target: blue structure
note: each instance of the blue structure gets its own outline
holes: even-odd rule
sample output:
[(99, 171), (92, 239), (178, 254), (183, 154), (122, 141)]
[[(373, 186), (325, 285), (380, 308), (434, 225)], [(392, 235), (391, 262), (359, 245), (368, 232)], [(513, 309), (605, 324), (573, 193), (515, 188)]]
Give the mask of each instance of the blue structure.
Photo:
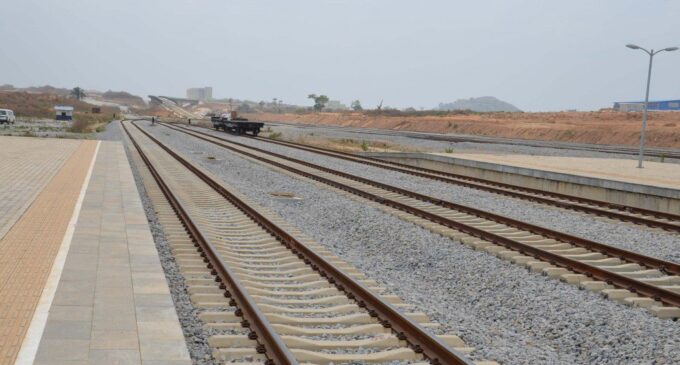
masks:
[[(680, 111), (680, 100), (664, 100), (662, 101), (649, 101), (648, 106), (648, 110), (653, 111)], [(644, 101), (637, 101), (633, 102), (614, 102), (614, 110), (627, 112), (630, 111), (642, 111), (644, 108)]]

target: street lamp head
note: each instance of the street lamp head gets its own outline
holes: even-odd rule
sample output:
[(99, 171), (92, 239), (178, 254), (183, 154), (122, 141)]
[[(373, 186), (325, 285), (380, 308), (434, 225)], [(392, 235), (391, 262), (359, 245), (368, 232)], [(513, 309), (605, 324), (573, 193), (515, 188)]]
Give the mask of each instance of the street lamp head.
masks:
[(638, 46), (633, 44), (628, 44), (625, 46), (631, 49), (639, 49), (642, 48)]
[(662, 50), (670, 52), (672, 51), (675, 51), (679, 49), (679, 47), (669, 47)]

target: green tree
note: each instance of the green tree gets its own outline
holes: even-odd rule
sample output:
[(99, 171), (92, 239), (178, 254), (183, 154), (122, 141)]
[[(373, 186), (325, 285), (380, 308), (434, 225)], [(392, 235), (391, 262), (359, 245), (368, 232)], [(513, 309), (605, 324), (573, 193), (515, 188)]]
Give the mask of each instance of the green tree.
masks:
[(315, 100), (314, 101), (314, 105), (313, 107), (315, 111), (320, 111), (325, 107), (326, 103), (328, 103), (329, 99), (327, 96), (323, 95), (309, 94), (307, 98)]
[(363, 109), (359, 100), (354, 100), (356, 101), (352, 101), (351, 106), (352, 109), (356, 111), (362, 111)]
[(74, 97), (78, 100), (82, 100), (82, 98), (86, 97), (86, 95), (83, 89), (79, 87), (76, 87), (72, 89), (71, 94)]

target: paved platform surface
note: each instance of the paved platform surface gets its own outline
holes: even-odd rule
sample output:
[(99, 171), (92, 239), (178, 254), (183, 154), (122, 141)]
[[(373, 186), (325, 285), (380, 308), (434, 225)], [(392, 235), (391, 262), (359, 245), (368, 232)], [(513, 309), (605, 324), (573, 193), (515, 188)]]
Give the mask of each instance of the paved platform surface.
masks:
[(165, 278), (127, 158), (121, 144), (116, 142), (102, 142), (64, 266), (35, 358), (35, 364), (126, 364), (167, 365), (192, 364)]
[(0, 173), (0, 187), (0, 213), (0, 240), (6, 234), (33, 201), (37, 195), (54, 176), (73, 153), (84, 142), (76, 140), (12, 137), (0, 137)]
[(20, 137), (0, 137), (0, 185), (0, 286), (0, 365), (25, 364), (191, 364), (190, 358), (127, 158), (121, 143)]
[[(13, 364), (33, 316), (58, 251), (61, 245), (74, 211), (98, 143), (92, 141), (60, 144), (44, 143), (39, 140), (24, 138), (26, 145), (12, 141), (3, 145), (5, 152), (25, 153), (23, 161), (18, 159), (2, 165), (0, 176), (11, 176), (17, 180), (11, 183), (15, 196), (6, 198), (11, 202), (24, 208), (19, 209), (5, 201), (2, 209), (8, 209), (9, 213), (15, 215), (12, 226), (0, 242), (0, 365)], [(56, 157), (49, 163), (44, 161), (49, 159), (42, 151), (24, 150), (26, 146), (42, 149), (54, 148)], [(47, 169), (45, 174), (30, 167), (34, 163)], [(3, 169), (15, 167), (22, 172), (17, 174)], [(22, 190), (20, 186), (25, 186), (27, 190)], [(2, 137), (2, 142), (8, 141)]]
[(680, 189), (680, 165), (676, 164), (645, 161), (643, 169), (637, 169), (637, 159), (618, 159), (567, 157), (520, 155), (478, 154), (456, 153), (433, 153), (434, 155), (506, 165), (589, 177), (652, 186), (674, 189)]

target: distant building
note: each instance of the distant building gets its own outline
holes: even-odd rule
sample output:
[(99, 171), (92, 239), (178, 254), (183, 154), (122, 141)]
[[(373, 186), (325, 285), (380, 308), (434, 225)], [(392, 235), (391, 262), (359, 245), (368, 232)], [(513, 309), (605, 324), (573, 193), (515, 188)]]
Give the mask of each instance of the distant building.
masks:
[(187, 99), (203, 101), (208, 101), (212, 100), (212, 87), (204, 87), (202, 88), (191, 88), (187, 89), (186, 95)]
[(54, 106), (55, 116), (55, 120), (72, 120), (73, 116), (74, 107), (70, 106), (60, 106), (56, 105), (58, 106)]
[[(648, 110), (657, 111), (680, 111), (680, 100), (665, 100), (663, 101), (650, 101), (648, 104)], [(628, 112), (638, 112), (644, 110), (644, 101), (637, 101), (633, 102), (615, 102), (613, 109), (617, 111)]]
[(325, 106), (325, 109), (334, 110), (348, 110), (348, 107), (340, 102), (340, 101), (335, 100), (331, 100), (327, 102)]

